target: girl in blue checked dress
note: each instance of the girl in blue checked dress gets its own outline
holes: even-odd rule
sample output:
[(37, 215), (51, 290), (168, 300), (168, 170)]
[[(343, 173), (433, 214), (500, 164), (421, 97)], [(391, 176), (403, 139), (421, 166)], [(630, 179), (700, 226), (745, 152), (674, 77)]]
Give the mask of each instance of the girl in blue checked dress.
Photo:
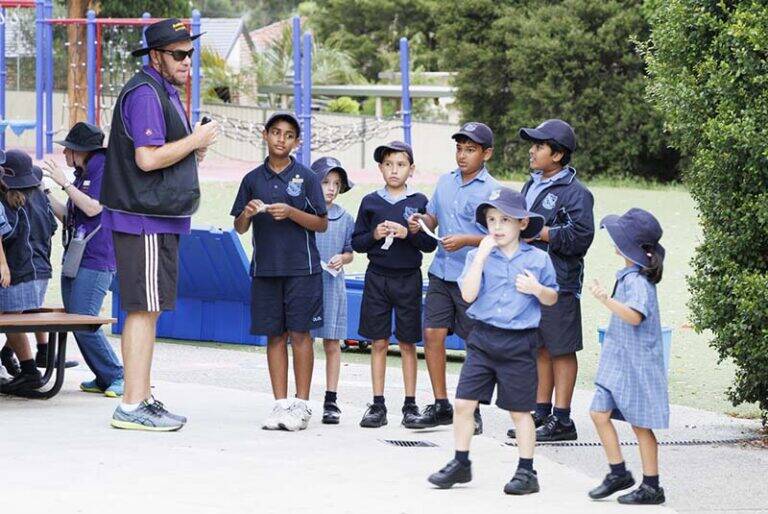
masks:
[(636, 483), (624, 464), (617, 433), (610, 418), (630, 422), (638, 441), (643, 470), (643, 483), (632, 492), (618, 497), (619, 504), (662, 504), (665, 500), (664, 490), (659, 486), (658, 461), (658, 445), (653, 429), (667, 428), (669, 424), (668, 386), (663, 354), (661, 327), (656, 286), (662, 277), (664, 249), (659, 243), (663, 230), (654, 216), (642, 209), (632, 208), (622, 216), (610, 215), (601, 220), (601, 227), (606, 229), (616, 248), (616, 253), (625, 259), (625, 267), (618, 272), (615, 286), (611, 295), (595, 280), (591, 288), (592, 294), (613, 313), (606, 332), (595, 381), (596, 390), (591, 407), (591, 416), (596, 427), (611, 469), (601, 484), (588, 493), (591, 498), (600, 499), (632, 486)]
[(322, 422), (326, 424), (339, 424), (341, 412), (337, 404), (337, 392), (340, 370), (340, 341), (347, 338), (347, 301), (343, 266), (353, 261), (351, 239), (354, 227), (354, 219), (348, 212), (334, 202), (338, 195), (347, 192), (353, 185), (349, 180), (346, 172), (337, 159), (323, 156), (312, 164), (311, 169), (319, 175), (328, 213), (328, 227), (326, 232), (316, 234), (316, 240), (323, 269), (323, 287), (324, 327), (312, 331), (313, 338), (323, 338), (326, 361), (326, 389)]

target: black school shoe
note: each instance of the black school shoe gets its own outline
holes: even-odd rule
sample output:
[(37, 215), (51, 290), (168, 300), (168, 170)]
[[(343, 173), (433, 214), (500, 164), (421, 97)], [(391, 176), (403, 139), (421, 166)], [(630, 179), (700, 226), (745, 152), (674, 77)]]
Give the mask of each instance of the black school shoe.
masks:
[(449, 425), (453, 423), (453, 407), (448, 403), (446, 408), (440, 404), (436, 403), (427, 406), (419, 418), (405, 426), (412, 429), (433, 428), (442, 425)]
[(525, 495), (539, 492), (540, 489), (536, 473), (525, 469), (518, 468), (513, 477), (504, 487), (504, 493), (512, 495)]
[(588, 492), (589, 497), (596, 500), (605, 498), (619, 491), (632, 487), (636, 483), (629, 470), (625, 474), (616, 474), (610, 473), (606, 475), (603, 481), (600, 485)]
[(641, 484), (637, 489), (627, 494), (617, 497), (618, 502), (622, 504), (643, 505), (657, 505), (665, 502), (665, 496), (663, 488), (660, 487), (656, 488), (646, 484)]
[[(546, 418), (539, 416), (535, 411), (532, 415), (534, 422), (535, 428), (537, 429), (545, 423)], [(514, 439), (516, 438), (516, 433), (515, 428), (510, 428), (507, 432), (507, 437)]]
[(386, 406), (377, 404), (370, 404), (361, 421), (360, 422), (360, 427), (367, 428), (379, 428), (387, 424), (387, 411)]
[(10, 347), (6, 346), (0, 350), (0, 363), (4, 366), (8, 373), (14, 377), (18, 376), (21, 372), (20, 364), (13, 351)]
[(557, 417), (553, 415), (550, 415), (546, 422), (536, 430), (536, 442), (543, 442), (569, 441), (578, 439), (575, 423), (571, 420), (569, 424), (562, 424)]
[(467, 465), (463, 464), (456, 459), (452, 459), (439, 471), (429, 476), (428, 481), (439, 488), (444, 489), (449, 488), (458, 483), (469, 483), (472, 479), (471, 464)]
[(415, 403), (413, 404), (404, 404), (402, 408), (402, 412), (403, 416), (402, 421), (402, 425), (407, 428), (414, 423), (419, 419), (421, 415), (418, 407)]
[(323, 409), (322, 424), (339, 424), (341, 411), (337, 404), (334, 402), (327, 402), (323, 404)]
[(476, 409), (474, 413), (474, 424), (475, 428), (474, 431), (474, 435), (481, 435), (483, 432), (483, 423), (481, 415), (479, 409)]
[(4, 385), (0, 386), (0, 393), (5, 394), (13, 395), (35, 390), (43, 386), (42, 376), (36, 369), (33, 373), (25, 373), (23, 372), (18, 375), (11, 381)]
[[(48, 345), (44, 345), (44, 349), (38, 347), (35, 358), (36, 367), (41, 368), (47, 368), (47, 349)], [(65, 368), (67, 369), (72, 368), (78, 366), (78, 361), (69, 361), (69, 360), (65, 362)]]

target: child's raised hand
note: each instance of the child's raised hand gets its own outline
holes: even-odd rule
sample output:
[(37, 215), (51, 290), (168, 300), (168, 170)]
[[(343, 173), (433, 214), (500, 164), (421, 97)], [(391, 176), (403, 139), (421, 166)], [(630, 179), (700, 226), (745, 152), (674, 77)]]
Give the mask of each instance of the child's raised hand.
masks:
[(409, 231), (406, 227), (398, 223), (394, 222), (387, 222), (388, 224), (389, 231), (394, 237), (403, 239), (407, 238)]
[(597, 279), (593, 279), (592, 283), (590, 286), (590, 291), (595, 298), (601, 302), (605, 302), (608, 298), (608, 294), (601, 284)]
[(254, 200), (249, 201), (245, 207), (243, 211), (246, 217), (247, 218), (251, 218), (260, 211), (263, 205), (264, 205), (262, 201), (257, 199), (252, 199)]
[(273, 203), (266, 206), (266, 212), (271, 215), (277, 221), (288, 219), (292, 208), (288, 205), (284, 203)]
[(446, 252), (453, 252), (459, 250), (465, 246), (465, 240), (463, 235), (457, 234), (446, 236), (441, 239), (441, 242)]
[(497, 242), (495, 238), (491, 235), (486, 235), (481, 241), (478, 246), (480, 254), (489, 255), (493, 248), (497, 246)]
[(542, 287), (536, 277), (528, 270), (524, 270), (524, 273), (518, 274), (516, 278), (516, 290), (525, 294), (538, 295)]
[(11, 279), (11, 275), (9, 267), (6, 263), (0, 263), (0, 285), (3, 289), (9, 287)]
[(378, 240), (385, 238), (389, 233), (388, 223), (389, 222), (385, 221), (377, 225), (373, 233), (373, 239)]
[(416, 234), (422, 229), (418, 221), (422, 216), (419, 212), (411, 215), (408, 219), (408, 229), (411, 234)]

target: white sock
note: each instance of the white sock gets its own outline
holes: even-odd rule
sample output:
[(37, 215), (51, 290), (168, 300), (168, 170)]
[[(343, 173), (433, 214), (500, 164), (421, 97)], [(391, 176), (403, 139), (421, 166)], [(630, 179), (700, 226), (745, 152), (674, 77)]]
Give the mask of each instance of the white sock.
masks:
[(124, 403), (121, 402), (120, 407), (124, 412), (132, 412), (136, 410), (141, 404), (141, 403), (132, 404), (128, 404)]
[(292, 402), (288, 399), (279, 399), (281, 400), (277, 400), (277, 404), (282, 408), (284, 409), (288, 409), (290, 406)]

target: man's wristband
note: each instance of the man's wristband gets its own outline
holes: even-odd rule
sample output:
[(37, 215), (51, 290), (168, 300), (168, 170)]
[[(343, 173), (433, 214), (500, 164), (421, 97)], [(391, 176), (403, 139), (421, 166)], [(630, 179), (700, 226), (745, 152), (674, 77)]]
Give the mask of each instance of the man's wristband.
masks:
[(65, 182), (61, 187), (62, 191), (66, 191), (72, 184), (71, 182)]

